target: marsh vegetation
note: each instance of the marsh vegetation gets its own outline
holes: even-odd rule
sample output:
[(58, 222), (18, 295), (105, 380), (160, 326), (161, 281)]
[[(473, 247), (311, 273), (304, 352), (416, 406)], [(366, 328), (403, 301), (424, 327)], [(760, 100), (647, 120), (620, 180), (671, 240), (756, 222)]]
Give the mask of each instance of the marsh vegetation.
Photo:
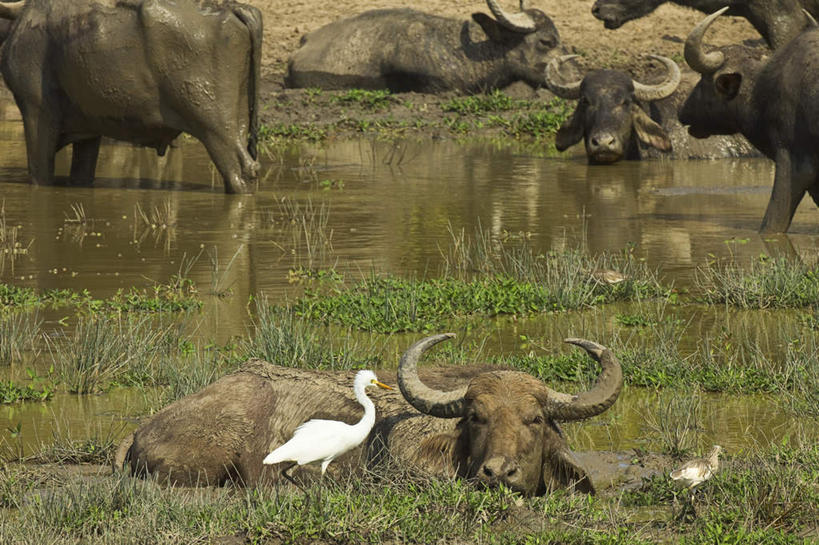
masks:
[[(817, 540), (819, 377), (816, 264), (806, 256), (816, 245), (815, 237), (794, 237), (797, 251), (788, 256), (765, 252), (767, 240), (748, 240), (724, 227), (699, 231), (679, 218), (666, 228), (664, 193), (642, 190), (635, 180), (671, 185), (676, 175), (666, 164), (627, 165), (603, 172), (570, 162), (545, 161), (522, 151), (481, 143), (465, 161), (439, 164), (471, 147), (427, 147), (411, 141), (361, 141), (313, 148), (291, 143), (269, 143), (266, 179), (272, 189), (227, 203), (223, 195), (188, 191), (169, 201), (167, 191), (57, 188), (43, 217), (6, 219), (32, 240), (0, 280), (0, 453), (0, 542), (171, 542), (327, 543), (462, 542), (491, 543), (808, 543)], [(256, 357), (287, 366), (326, 369), (394, 368), (401, 352), (422, 333), (455, 330), (458, 341), (435, 352), (435, 362), (457, 365), (479, 361), (523, 370), (567, 391), (584, 389), (596, 375), (585, 357), (563, 346), (562, 338), (582, 335), (613, 348), (623, 365), (626, 386), (616, 406), (593, 422), (565, 426), (569, 442), (577, 451), (617, 451), (619, 472), (601, 475), (601, 494), (592, 498), (561, 493), (525, 500), (506, 490), (484, 491), (457, 480), (435, 479), (386, 464), (358, 475), (332, 474), (319, 499), (318, 488), (174, 490), (150, 481), (111, 474), (107, 467), (120, 437), (171, 401), (193, 393)], [(717, 440), (728, 450), (719, 474), (696, 492), (697, 518), (675, 523), (681, 497), (666, 475), (683, 458), (702, 454)], [(492, 96), (451, 102), (452, 114), (506, 111), (507, 98)], [(351, 95), (335, 105), (381, 111), (396, 98)], [(737, 199), (731, 194), (691, 213), (721, 216)], [(14, 186), (6, 199), (25, 204), (30, 188)], [(688, 165), (695, 172), (707, 166), (710, 179), (733, 165)], [(666, 239), (689, 241), (689, 253), (682, 257), (669, 245)], [(748, 213), (748, 230), (758, 221)]]

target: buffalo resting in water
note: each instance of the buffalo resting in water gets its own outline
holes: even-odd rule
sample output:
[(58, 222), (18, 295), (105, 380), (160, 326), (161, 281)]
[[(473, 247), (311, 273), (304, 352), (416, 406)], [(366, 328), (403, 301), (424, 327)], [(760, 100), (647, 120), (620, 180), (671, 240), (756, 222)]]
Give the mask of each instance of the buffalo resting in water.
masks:
[(716, 134), (741, 133), (765, 155), (776, 163), (772, 193), (760, 228), (761, 232), (787, 232), (799, 204), (807, 192), (819, 204), (819, 94), (819, 27), (810, 27), (768, 59), (755, 58), (743, 46), (729, 46), (706, 52), (702, 45), (703, 35), (714, 20), (724, 12), (725, 8), (706, 18), (691, 31), (685, 44), (685, 61), (702, 76), (679, 112), (679, 121), (689, 126), (690, 135), (701, 138)]
[(17, 19), (1, 48), (0, 70), (23, 116), (30, 178), (36, 185), (54, 182), (54, 156), (58, 150), (71, 143), (73, 148), (70, 176), (72, 182), (87, 184), (93, 181), (102, 135), (153, 148), (162, 156), (173, 139), (184, 131), (203, 142), (223, 179), (226, 192), (244, 192), (259, 168), (255, 159), (262, 30), (261, 13), (254, 7), (229, 1), (207, 0), (27, 0), (0, 6), (0, 15)]
[(315, 87), (327, 89), (361, 88), (386, 89), (396, 92), (438, 92), (450, 90), (477, 92), (503, 87), (520, 79), (535, 87), (543, 86), (543, 71), (560, 40), (558, 32), (550, 18), (538, 9), (525, 9), (521, 0), (521, 12), (508, 13), (494, 0), (486, 0), (494, 18), (482, 13), (474, 13), (471, 21), (446, 18), (409, 9), (389, 9), (368, 11), (354, 17), (333, 22), (303, 37), (301, 47), (290, 57), (285, 85), (296, 88)]
[[(526, 373), (508, 370), (485, 370), (473, 375), (466, 385), (452, 391), (433, 390), (420, 380), (416, 364), (426, 350), (453, 335), (443, 334), (421, 339), (402, 355), (396, 380), (401, 392), (380, 392), (372, 397), (376, 407), (376, 424), (364, 444), (338, 459), (339, 464), (374, 464), (388, 454), (401, 463), (435, 474), (471, 478), (490, 486), (503, 484), (526, 495), (542, 495), (555, 488), (572, 488), (593, 494), (593, 483), (570, 449), (557, 422), (580, 420), (602, 413), (616, 401), (622, 386), (621, 366), (610, 350), (593, 342), (577, 339), (566, 340), (585, 349), (603, 368), (592, 389), (575, 395), (556, 392)], [(327, 372), (279, 367), (259, 360), (251, 360), (240, 370), (163, 409), (121, 443), (115, 458), (115, 469), (127, 465), (133, 473), (148, 473), (160, 480), (178, 484), (220, 484), (230, 481), (253, 485), (278, 479), (279, 467), (262, 465), (264, 456), (290, 438), (298, 425), (312, 418), (329, 418), (353, 423), (361, 417), (361, 408), (349, 392), (353, 372)], [(446, 373), (467, 377), (468, 367), (439, 368), (425, 378), (427, 383), (439, 383)]]
[(589, 162), (599, 164), (613, 163), (623, 159), (640, 159), (641, 155), (638, 141), (662, 151), (671, 151), (671, 142), (665, 130), (649, 116), (642, 104), (669, 97), (677, 88), (681, 79), (680, 69), (673, 60), (659, 56), (651, 56), (666, 65), (668, 76), (664, 83), (656, 85), (647, 85), (635, 81), (625, 73), (614, 70), (595, 70), (588, 72), (582, 80), (564, 84), (557, 81), (556, 75), (562, 62), (577, 56), (569, 55), (554, 60), (547, 66), (546, 79), (548, 88), (562, 98), (579, 100), (573, 115), (558, 129), (555, 145), (560, 152), (583, 139)]

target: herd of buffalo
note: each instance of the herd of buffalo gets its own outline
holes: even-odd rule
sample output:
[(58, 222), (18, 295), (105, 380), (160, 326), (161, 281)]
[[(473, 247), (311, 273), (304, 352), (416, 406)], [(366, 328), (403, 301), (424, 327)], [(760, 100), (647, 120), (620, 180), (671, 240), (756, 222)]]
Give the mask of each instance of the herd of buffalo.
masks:
[[(648, 85), (616, 70), (593, 70), (567, 81), (560, 73), (573, 64), (550, 17), (520, 0), (520, 10), (510, 12), (488, 0), (490, 14), (474, 13), (470, 20), (447, 18), (410, 9), (372, 10), (327, 25), (305, 36), (289, 62), (285, 82), (289, 87), (383, 88), (398, 92), (482, 92), (522, 81), (578, 103), (555, 137), (559, 151), (583, 140), (589, 161), (602, 164), (645, 157), (647, 149), (670, 151), (669, 123), (682, 123), (693, 138), (740, 135), (777, 164), (772, 193), (760, 230), (785, 233), (806, 191), (819, 204), (819, 29), (812, 15), (819, 13), (819, 0), (672, 0), (710, 14), (688, 34), (683, 58), (700, 79), (675, 100), (685, 75), (673, 60), (653, 55), (668, 74), (662, 83)], [(35, 184), (53, 183), (55, 152), (72, 144), (71, 181), (92, 183), (102, 136), (155, 148), (161, 156), (175, 137), (185, 131), (202, 142), (223, 179), (226, 193), (245, 192), (260, 168), (256, 159), (263, 16), (256, 7), (227, 0), (21, 0), (0, 3), (1, 28), (0, 71), (20, 110), (24, 124), (29, 174)], [(593, 493), (591, 478), (567, 445), (558, 423), (588, 418), (607, 410), (617, 399), (622, 383), (621, 367), (610, 350), (593, 342), (574, 339), (603, 368), (594, 387), (575, 396), (554, 391), (527, 374), (505, 370), (434, 368), (419, 375), (416, 364), (425, 351), (450, 336), (438, 335), (421, 340), (408, 349), (393, 380), (401, 390), (376, 396), (377, 420), (369, 439), (346, 458), (354, 464), (372, 464), (388, 456), (439, 474), (456, 475), (538, 496), (560, 486)], [(163, 409), (129, 436), (118, 449), (115, 465), (182, 484), (240, 482), (250, 484), (277, 479), (277, 472), (261, 463), (266, 453), (287, 440), (299, 424), (315, 416), (355, 422), (361, 409), (348, 395), (353, 374), (289, 369), (254, 360), (208, 387)], [(715, 19), (724, 13), (747, 18), (773, 50), (767, 57), (743, 45), (704, 47), (702, 38)], [(596, 0), (592, 13), (612, 29), (651, 12), (666, 0)], [(665, 101), (674, 107), (656, 108)]]

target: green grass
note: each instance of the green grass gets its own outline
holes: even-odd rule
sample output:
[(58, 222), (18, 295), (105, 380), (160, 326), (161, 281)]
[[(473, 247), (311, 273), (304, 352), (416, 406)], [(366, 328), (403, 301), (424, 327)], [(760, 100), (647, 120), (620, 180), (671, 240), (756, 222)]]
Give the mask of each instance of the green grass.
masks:
[(372, 110), (377, 110), (385, 108), (393, 101), (390, 91), (380, 89), (376, 90), (350, 89), (332, 97), (331, 102), (346, 104), (357, 104), (364, 108)]
[(314, 142), (319, 142), (327, 139), (327, 130), (310, 124), (293, 124), (275, 123), (273, 124), (261, 124), (259, 131), (259, 139), (263, 141), (280, 139), (303, 140)]
[(202, 303), (198, 296), (198, 291), (193, 281), (182, 276), (173, 275), (168, 283), (159, 283), (147, 288), (130, 288), (126, 290), (119, 290), (112, 296), (106, 299), (95, 298), (88, 290), (76, 291), (65, 289), (52, 289), (38, 293), (35, 289), (0, 283), (0, 314), (14, 310), (41, 307), (51, 308), (74, 307), (80, 312), (93, 313), (128, 312), (170, 313), (200, 309)]
[[(305, 492), (291, 487), (176, 489), (121, 474), (87, 478), (69, 473), (48, 475), (25, 466), (7, 463), (0, 472), (0, 504), (15, 508), (0, 513), (0, 540), (4, 543), (29, 542), (143, 542), (146, 535), (175, 543), (212, 542), (228, 535), (250, 543), (366, 543), (609, 544), (640, 545), (659, 542), (808, 544), (811, 540), (798, 535), (815, 527), (819, 506), (816, 483), (819, 454), (815, 445), (796, 447), (784, 445), (753, 455), (726, 456), (719, 473), (697, 490), (697, 517), (687, 522), (671, 520), (676, 490), (665, 473), (647, 480), (636, 490), (590, 496), (558, 492), (540, 498), (522, 498), (504, 489), (484, 490), (460, 480), (436, 479), (388, 465), (356, 476), (345, 474), (325, 479), (319, 495), (318, 485), (307, 485)], [(650, 522), (640, 512), (653, 507)]]
[(28, 312), (12, 312), (6, 313), (0, 312), (0, 365), (8, 365), (21, 362), (27, 352), (35, 350), (35, 341), (39, 337), (42, 320), (35, 314)]
[[(538, 254), (524, 241), (507, 244), (491, 241), (485, 233), (479, 232), (473, 241), (456, 234), (444, 257), (444, 273), (440, 278), (408, 279), (390, 275), (373, 275), (349, 286), (340, 284), (311, 288), (291, 307), (301, 316), (313, 320), (382, 333), (410, 331), (427, 332), (442, 328), (452, 320), (478, 316), (521, 315), (589, 308), (600, 304), (662, 296), (669, 292), (662, 287), (655, 273), (626, 253), (592, 256), (576, 250)], [(594, 271), (614, 269), (622, 273), (623, 281), (611, 284), (598, 280)]]
[(751, 263), (750, 267), (742, 267), (732, 263), (711, 262), (699, 268), (696, 278), (696, 284), (704, 302), (711, 304), (722, 304), (746, 309), (797, 308), (819, 305), (819, 271), (816, 264), (807, 264), (800, 260), (762, 257)]
[(502, 112), (530, 106), (529, 101), (519, 100), (513, 99), (498, 89), (489, 93), (458, 97), (453, 98), (444, 103), (441, 107), (444, 112), (452, 112), (461, 115), (481, 115), (489, 113)]

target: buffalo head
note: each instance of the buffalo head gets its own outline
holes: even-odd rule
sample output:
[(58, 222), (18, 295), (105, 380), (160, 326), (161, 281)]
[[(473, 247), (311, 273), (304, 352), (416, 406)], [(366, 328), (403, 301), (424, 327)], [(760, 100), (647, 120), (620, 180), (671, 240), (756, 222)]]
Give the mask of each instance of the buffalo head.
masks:
[(741, 131), (743, 118), (749, 117), (744, 113), (745, 106), (749, 103), (754, 81), (762, 66), (763, 62), (742, 46), (729, 46), (706, 52), (702, 44), (703, 35), (714, 20), (729, 8), (724, 8), (703, 19), (691, 32), (687, 38), (684, 49), (685, 60), (693, 70), (701, 74), (701, 78), (689, 95), (679, 111), (678, 118), (681, 123), (689, 126), (688, 133), (697, 138), (705, 138), (712, 135), (723, 134), (733, 134)]
[(443, 456), (448, 458), (461, 476), (474, 479), (489, 486), (503, 485), (527, 495), (541, 495), (554, 488), (569, 487), (593, 494), (594, 489), (589, 476), (570, 450), (557, 422), (585, 419), (603, 412), (615, 402), (622, 386), (622, 375), (619, 363), (611, 351), (593, 342), (577, 339), (566, 340), (582, 347), (603, 367), (595, 385), (588, 391), (574, 395), (554, 391), (532, 376), (518, 371), (491, 371), (477, 375), (462, 389), (445, 392), (430, 389), (418, 379), (417, 362), (425, 351), (439, 342), (451, 338), (451, 333), (424, 338), (409, 348), (402, 357), (398, 373), (398, 384), (405, 399), (422, 413), (442, 418), (461, 418), (453, 432), (426, 438), (420, 447), (427, 450), (426, 456)]
[(553, 55), (553, 51), (560, 43), (559, 33), (551, 19), (539, 9), (526, 9), (525, 0), (520, 0), (520, 11), (513, 13), (506, 12), (495, 0), (487, 0), (487, 4), (494, 18), (480, 12), (472, 13), (473, 20), (478, 23), (491, 41), (506, 51), (507, 59), (519, 78), (535, 86), (543, 85), (543, 70)]
[(602, 20), (606, 29), (617, 29), (630, 20), (636, 19), (648, 14), (655, 10), (659, 5), (663, 4), (666, 0), (597, 0), (592, 8), (592, 14), (598, 19)]
[(614, 163), (624, 158), (638, 158), (635, 136), (644, 143), (663, 151), (671, 150), (671, 142), (665, 130), (644, 111), (639, 102), (648, 102), (668, 97), (676, 90), (681, 78), (680, 70), (674, 61), (665, 57), (651, 55), (667, 66), (669, 75), (664, 83), (656, 85), (647, 85), (636, 82), (625, 73), (613, 70), (592, 70), (582, 80), (567, 84), (558, 83), (556, 76), (561, 62), (577, 56), (569, 55), (550, 61), (546, 71), (546, 83), (550, 90), (562, 98), (579, 100), (574, 113), (558, 130), (555, 145), (560, 152), (583, 139), (589, 161), (598, 164)]

